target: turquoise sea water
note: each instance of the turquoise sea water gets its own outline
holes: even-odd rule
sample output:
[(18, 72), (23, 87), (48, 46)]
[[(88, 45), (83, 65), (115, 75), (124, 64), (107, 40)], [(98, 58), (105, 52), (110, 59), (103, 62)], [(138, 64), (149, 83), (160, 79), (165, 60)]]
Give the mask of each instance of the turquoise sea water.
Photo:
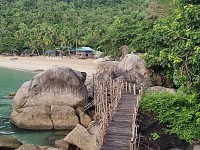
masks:
[(54, 145), (54, 140), (63, 138), (64, 136), (67, 132), (65, 131), (38, 131), (22, 130), (15, 127), (14, 125), (10, 124), (10, 116), (12, 109), (12, 99), (8, 99), (8, 94), (11, 92), (16, 92), (24, 82), (30, 80), (34, 75), (35, 77), (36, 73), (25, 71), (16, 70), (4, 68), (0, 68), (0, 136), (4, 135), (8, 136), (12, 136), (24, 143), (30, 144), (41, 145), (45, 145), (50, 146)]

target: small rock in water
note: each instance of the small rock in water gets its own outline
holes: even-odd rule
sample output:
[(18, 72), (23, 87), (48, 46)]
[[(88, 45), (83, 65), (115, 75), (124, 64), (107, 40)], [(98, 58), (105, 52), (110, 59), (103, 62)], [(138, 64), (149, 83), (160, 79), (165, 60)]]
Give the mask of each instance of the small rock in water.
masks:
[(44, 69), (37, 69), (32, 71), (39, 73), (44, 71)]
[(20, 141), (15, 138), (11, 137), (4, 136), (0, 136), (0, 149), (5, 150), (13, 150), (19, 148), (22, 144)]
[(10, 92), (8, 95), (8, 96), (13, 97), (16, 95), (16, 92)]

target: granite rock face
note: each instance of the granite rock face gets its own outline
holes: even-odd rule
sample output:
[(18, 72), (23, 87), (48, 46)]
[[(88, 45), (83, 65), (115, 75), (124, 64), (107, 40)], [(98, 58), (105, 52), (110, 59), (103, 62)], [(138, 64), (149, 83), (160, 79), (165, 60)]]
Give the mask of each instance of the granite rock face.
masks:
[(43, 105), (47, 106), (56, 105), (65, 105), (75, 107), (82, 106), (85, 102), (87, 94), (86, 88), (83, 82), (80, 78), (75, 71), (70, 68), (64, 67), (53, 67), (35, 76), (32, 80), (27, 82), (23, 84), (21, 88), (19, 89), (14, 98), (14, 103), (13, 107), (16, 109), (19, 109), (24, 107), (39, 106)]
[(74, 109), (75, 108), (83, 106), (87, 103), (87, 90), (84, 82), (86, 74), (79, 72), (67, 67), (63, 67), (55, 66), (37, 75), (30, 81), (25, 82), (17, 92), (14, 98), (13, 103), (13, 110), (11, 116), (11, 122), (20, 128), (37, 130), (50, 129), (73, 129), (79, 122)]
[(136, 84), (142, 84), (145, 86), (143, 87), (148, 87), (150, 83), (150, 79), (148, 70), (146, 69), (144, 60), (143, 60), (138, 56), (140, 55), (134, 54), (127, 54), (120, 63), (119, 63), (114, 72), (114, 74), (116, 78), (121, 76), (122, 77), (128, 82), (130, 82)]

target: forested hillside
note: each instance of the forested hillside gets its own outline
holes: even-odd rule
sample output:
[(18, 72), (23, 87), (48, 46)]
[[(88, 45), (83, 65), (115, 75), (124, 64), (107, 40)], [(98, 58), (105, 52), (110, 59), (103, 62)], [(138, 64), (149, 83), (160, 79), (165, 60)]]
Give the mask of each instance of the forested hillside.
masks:
[[(200, 139), (200, 81), (200, 0), (47, 0), (1, 0), (0, 3), (0, 53), (14, 51), (19, 52), (28, 49), (33, 52), (42, 52), (45, 50), (68, 46), (72, 47), (85, 46), (90, 46), (114, 57), (120, 56), (119, 46), (125, 45), (129, 45), (129, 52), (135, 52), (144, 53), (141, 55), (146, 61), (146, 66), (150, 69), (158, 72), (162, 74), (173, 82), (171, 86), (178, 89), (178, 96), (170, 95), (157, 95), (156, 99), (147, 95), (143, 104), (143, 108), (147, 110), (157, 112), (159, 121), (169, 124), (168, 133), (175, 134), (180, 138), (190, 142), (194, 140)], [(164, 103), (168, 101), (168, 106)]]
[[(0, 27), (1, 28), (0, 35), (0, 52), (11, 51), (11, 50), (20, 51), (23, 49), (39, 50), (46, 49), (44, 50), (67, 45), (73, 47), (80, 46), (90, 46), (96, 49), (101, 47), (105, 50), (110, 50), (110, 47), (105, 47), (107, 43), (107, 38), (109, 38), (110, 34), (106, 34), (116, 25), (122, 25), (118, 21), (123, 21), (126, 25), (133, 22), (127, 22), (131, 16), (135, 23), (138, 19), (142, 19), (145, 15), (148, 7), (151, 2), (148, 0), (143, 1), (141, 0), (132, 1), (128, 0), (51, 0), (47, 1), (43, 0), (1, 0), (0, 5), (1, 22)], [(113, 40), (113, 47), (118, 49), (118, 45), (129, 44), (127, 40), (121, 39), (121, 43), (116, 43), (116, 46)]]

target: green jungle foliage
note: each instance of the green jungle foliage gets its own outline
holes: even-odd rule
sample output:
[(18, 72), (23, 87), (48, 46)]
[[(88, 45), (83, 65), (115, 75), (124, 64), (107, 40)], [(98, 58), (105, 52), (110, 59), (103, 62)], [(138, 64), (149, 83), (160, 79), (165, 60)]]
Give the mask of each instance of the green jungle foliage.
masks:
[(186, 5), (188, 6), (183, 6), (179, 8), (171, 15), (165, 18), (158, 20), (154, 26), (153, 26), (152, 30), (147, 33), (146, 38), (146, 47), (147, 52), (145, 57), (147, 64), (148, 68), (159, 68), (165, 71), (166, 76), (172, 79), (177, 87), (183, 85), (197, 88), (197, 90), (200, 90), (200, 5), (196, 6), (192, 5)]
[(198, 95), (196, 94), (190, 93), (186, 93), (184, 90), (186, 89), (179, 89), (178, 94), (176, 95), (168, 93), (162, 92), (164, 93), (154, 93), (156, 94), (146, 93), (143, 96), (143, 98), (141, 104), (141, 108), (146, 111), (149, 112), (151, 111), (156, 112), (157, 118), (161, 123), (168, 123), (167, 127), (166, 132), (172, 134), (176, 134), (179, 138), (191, 143), (193, 140), (197, 140), (200, 139), (200, 101), (197, 99)]
[[(108, 43), (107, 41), (107, 37), (109, 38), (106, 33), (118, 30), (119, 29), (113, 29), (115, 26), (120, 28), (121, 24), (118, 24), (118, 20), (127, 21), (133, 13), (135, 15), (146, 10), (151, 2), (150, 0), (135, 0), (134, 2), (130, 0), (47, 0), (0, 0), (0, 13), (1, 17), (0, 24), (0, 53), (4, 52), (21, 51), (28, 49), (34, 52), (43, 52), (43, 50), (54, 49), (55, 47), (66, 46), (76, 47), (81, 46), (89, 46), (96, 49), (103, 49), (105, 44), (108, 44), (105, 51), (109, 53), (117, 54), (119, 50), (118, 46), (126, 43), (125, 38), (130, 38), (134, 36), (127, 37), (127, 34), (132, 31), (127, 31), (124, 36), (120, 39), (120, 43), (111, 40), (110, 38)], [(132, 20), (126, 23), (126, 27), (124, 29), (128, 28), (132, 30), (129, 23), (133, 23)], [(114, 39), (119, 38), (119, 32), (117, 31), (118, 35)], [(112, 47), (110, 49), (110, 39)], [(137, 20), (133, 21), (137, 23)]]
[(158, 70), (164, 74), (167, 78), (171, 78), (173, 80), (174, 86), (178, 88), (178, 91), (176, 95), (171, 94), (167, 93), (155, 93), (157, 94), (144, 93), (141, 105), (143, 110), (148, 111), (154, 111), (157, 115), (157, 119), (162, 123), (167, 123), (168, 125), (166, 131), (171, 134), (176, 134), (179, 138), (191, 143), (194, 140), (199, 140), (200, 138), (200, 92), (200, 5), (200, 1), (179, 1), (178, 0), (179, 4), (175, 10), (165, 17), (156, 20), (153, 25), (151, 29), (146, 32), (143, 37), (145, 41), (142, 46), (145, 52), (145, 56), (146, 64), (148, 68), (154, 70)]

